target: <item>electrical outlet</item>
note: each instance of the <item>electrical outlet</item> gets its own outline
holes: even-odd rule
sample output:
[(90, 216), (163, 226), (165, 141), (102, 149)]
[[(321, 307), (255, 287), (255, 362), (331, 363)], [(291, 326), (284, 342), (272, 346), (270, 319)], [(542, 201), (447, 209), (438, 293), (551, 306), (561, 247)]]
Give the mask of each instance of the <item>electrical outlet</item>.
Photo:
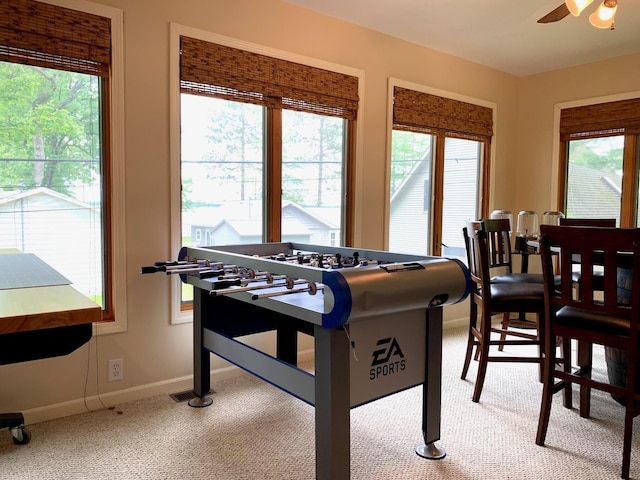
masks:
[(123, 379), (123, 359), (110, 359), (108, 365), (108, 381), (117, 381)]

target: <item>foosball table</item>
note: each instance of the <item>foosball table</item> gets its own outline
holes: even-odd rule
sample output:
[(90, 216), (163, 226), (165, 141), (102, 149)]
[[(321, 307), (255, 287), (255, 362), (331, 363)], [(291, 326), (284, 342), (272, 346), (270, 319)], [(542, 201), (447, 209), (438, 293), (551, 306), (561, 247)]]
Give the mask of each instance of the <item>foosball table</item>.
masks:
[[(435, 444), (440, 438), (442, 344), (442, 306), (463, 301), (472, 289), (468, 269), (456, 259), (399, 254), (382, 251), (290, 243), (260, 244), (206, 247), (183, 247), (176, 261), (160, 262), (141, 269), (142, 273), (164, 272), (168, 275), (180, 275), (182, 281), (193, 285), (194, 397), (189, 403), (196, 408), (212, 404), (209, 396), (211, 379), (210, 352), (219, 356), (315, 407), (316, 479), (337, 480), (350, 478), (350, 409), (400, 391), (421, 385), (423, 390), (422, 427), (424, 443), (416, 447), (416, 453), (426, 458), (437, 459), (445, 456), (445, 451)], [(298, 367), (298, 332), (314, 337), (314, 358), (313, 373)], [(242, 336), (269, 331), (276, 331), (275, 356), (243, 343)]]

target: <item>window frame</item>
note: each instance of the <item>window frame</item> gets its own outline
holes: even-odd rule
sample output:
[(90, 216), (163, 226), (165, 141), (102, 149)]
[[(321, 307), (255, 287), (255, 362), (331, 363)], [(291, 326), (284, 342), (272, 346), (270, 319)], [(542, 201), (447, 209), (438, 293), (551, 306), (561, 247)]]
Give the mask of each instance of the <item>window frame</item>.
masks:
[[(478, 196), (476, 200), (479, 210), (476, 214), (478, 218), (488, 217), (489, 211), (489, 203), (494, 182), (494, 173), (490, 165), (494, 165), (497, 140), (497, 135), (495, 127), (497, 123), (497, 104), (492, 102), (414, 83), (395, 78), (389, 77), (388, 81), (387, 104), (387, 133), (385, 183), (385, 197), (384, 248), (389, 249), (390, 223), (390, 205), (391, 189), (390, 184), (391, 172), (393, 119), (394, 91), (395, 87), (403, 88), (492, 109), (494, 131), (490, 142), (481, 142), (482, 146), (479, 174)], [(434, 157), (431, 176), (432, 181), (430, 202), (432, 206), (430, 241), (431, 250), (428, 255), (440, 256), (442, 251), (442, 244), (443, 218), (442, 214), (444, 187), (445, 142), (446, 136), (434, 133)]]
[(83, 0), (37, 0), (43, 3), (109, 18), (111, 23), (111, 70), (108, 78), (103, 79), (103, 98), (101, 103), (106, 107), (102, 113), (105, 130), (102, 140), (104, 151), (103, 159), (107, 163), (104, 173), (103, 185), (105, 190), (104, 210), (105, 236), (104, 267), (106, 271), (104, 289), (109, 291), (105, 295), (105, 299), (109, 299), (102, 316), (102, 322), (93, 324), (93, 335), (107, 334), (127, 331), (126, 254), (124, 171), (124, 38), (123, 12), (121, 9), (93, 3)]
[[(170, 258), (174, 257), (181, 247), (181, 193), (180, 120), (180, 37), (185, 36), (279, 59), (358, 77), (359, 111), (363, 109), (364, 72), (361, 70), (275, 49), (175, 23), (170, 23), (170, 144), (171, 246)], [(348, 120), (349, 124), (346, 129), (345, 158), (349, 159), (345, 169), (344, 187), (346, 192), (343, 219), (345, 244), (352, 245), (358, 241), (354, 223), (354, 212), (362, 202), (356, 187), (357, 170), (362, 168), (362, 122), (355, 120)], [(270, 141), (266, 153), (265, 210), (272, 223), (265, 225), (268, 234), (265, 238), (269, 241), (280, 238), (280, 213), (281, 197), (275, 193), (279, 185), (281, 171), (279, 163), (271, 160), (281, 155), (281, 145), (277, 142)], [(181, 282), (177, 276), (172, 276), (171, 293), (171, 324), (192, 322), (192, 310), (183, 310), (181, 303)], [(271, 124), (281, 127), (281, 110), (267, 107), (266, 115), (270, 117)], [(273, 138), (279, 132), (266, 132)]]
[(124, 15), (122, 9), (92, 3), (82, 0), (55, 0), (64, 6), (111, 18), (111, 47), (112, 55), (110, 75), (105, 89), (107, 109), (104, 113), (108, 131), (105, 146), (105, 154), (109, 163), (104, 185), (107, 192), (106, 213), (106, 221), (111, 223), (106, 240), (107, 250), (105, 263), (110, 272), (108, 286), (111, 292), (112, 315), (105, 318), (103, 313), (103, 320), (108, 320), (94, 326), (94, 334), (106, 334), (126, 332), (128, 324), (127, 313), (126, 267), (125, 178), (125, 154), (124, 141), (125, 137), (124, 106)]
[[(569, 140), (565, 141), (561, 138), (560, 131), (561, 118), (563, 109), (581, 107), (625, 100), (640, 99), (640, 90), (623, 94), (600, 97), (556, 104), (554, 108), (554, 134), (553, 149), (554, 153), (553, 162), (552, 195), (556, 195), (552, 200), (558, 211), (566, 212), (566, 197), (568, 177), (568, 166)], [(638, 143), (638, 135), (634, 134), (624, 133), (623, 174), (620, 219), (620, 227), (627, 228), (636, 226), (637, 211), (640, 194), (638, 190), (638, 176), (640, 167), (638, 158), (640, 154)], [(598, 135), (583, 137), (586, 138), (594, 138)]]

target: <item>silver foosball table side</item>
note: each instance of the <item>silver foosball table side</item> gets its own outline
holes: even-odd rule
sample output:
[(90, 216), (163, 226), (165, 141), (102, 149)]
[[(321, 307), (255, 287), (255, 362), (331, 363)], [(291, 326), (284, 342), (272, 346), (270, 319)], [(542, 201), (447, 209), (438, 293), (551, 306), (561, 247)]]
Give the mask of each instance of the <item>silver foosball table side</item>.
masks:
[[(210, 406), (211, 369), (209, 352), (217, 355), (315, 407), (316, 479), (339, 480), (350, 478), (350, 409), (406, 389), (422, 385), (423, 395), (422, 422), (423, 442), (415, 451), (424, 458), (438, 459), (446, 455), (436, 444), (440, 436), (442, 346), (442, 306), (462, 301), (469, 294), (471, 282), (467, 268), (457, 261), (438, 257), (416, 256), (369, 250), (286, 243), (182, 248), (179, 260), (203, 263), (214, 270), (223, 265), (235, 271), (267, 272), (271, 275), (286, 277), (291, 284), (286, 287), (271, 287), (264, 282), (229, 286), (227, 274), (216, 278), (202, 278), (201, 270), (180, 276), (194, 287), (194, 398), (189, 405), (197, 407)], [(298, 332), (314, 336), (314, 374), (297, 367)], [(276, 352), (274, 356), (243, 343), (241, 336), (268, 331), (276, 331)], [(351, 259), (351, 267), (325, 268), (303, 263), (302, 257), (310, 252)], [(355, 267), (353, 261), (355, 251), (360, 263)]]

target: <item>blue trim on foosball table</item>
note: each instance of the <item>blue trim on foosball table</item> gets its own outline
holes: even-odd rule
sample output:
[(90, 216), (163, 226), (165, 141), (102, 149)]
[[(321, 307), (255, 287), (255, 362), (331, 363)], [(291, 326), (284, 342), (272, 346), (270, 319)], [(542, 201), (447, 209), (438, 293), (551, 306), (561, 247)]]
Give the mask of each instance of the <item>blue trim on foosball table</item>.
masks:
[(337, 270), (323, 271), (322, 278), (322, 282), (325, 286), (325, 289), (330, 289), (333, 295), (334, 304), (332, 310), (328, 313), (323, 313), (321, 326), (325, 328), (333, 328), (341, 326), (345, 324), (349, 318), (352, 308), (352, 298), (350, 289), (347, 281)]
[(460, 260), (456, 258), (446, 258), (449, 260), (453, 261), (459, 265), (465, 277), (466, 282), (465, 283), (465, 291), (459, 300), (454, 303), (459, 303), (465, 300), (470, 293), (472, 292), (475, 285), (471, 277), (470, 271), (466, 265)]

